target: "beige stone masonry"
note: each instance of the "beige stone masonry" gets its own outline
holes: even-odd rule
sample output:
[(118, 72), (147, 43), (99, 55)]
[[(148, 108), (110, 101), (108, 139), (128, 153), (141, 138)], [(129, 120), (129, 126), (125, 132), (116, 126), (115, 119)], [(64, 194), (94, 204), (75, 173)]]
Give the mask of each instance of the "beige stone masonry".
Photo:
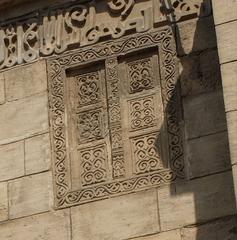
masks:
[(223, 64), (221, 67), (222, 76), (223, 82), (222, 80), (224, 94), (225, 104), (225, 108), (226, 112), (236, 110), (237, 108), (237, 61), (226, 64)]
[(232, 111), (226, 114), (227, 118), (228, 128), (228, 132), (230, 144), (231, 144), (230, 151), (231, 160), (232, 164), (237, 164), (237, 139), (236, 135), (237, 131), (237, 111)]
[(8, 218), (8, 189), (7, 182), (2, 182), (4, 183), (0, 183), (0, 222), (3, 221), (7, 220)]
[(169, 231), (160, 233), (158, 234), (146, 236), (145, 237), (130, 239), (133, 240), (181, 240), (181, 237), (180, 230), (172, 230), (174, 231)]
[(217, 37), (218, 45), (218, 49), (220, 61), (221, 64), (237, 60), (237, 43), (236, 45), (237, 39), (237, 30), (236, 32), (237, 26), (237, 20), (227, 24), (223, 24), (216, 26)]
[(216, 25), (231, 21), (236, 20), (237, 18), (237, 1), (235, 0), (213, 0), (212, 3), (214, 11), (213, 11), (215, 22)]
[(216, 221), (195, 227), (189, 227), (185, 228), (182, 230), (182, 234), (183, 240), (197, 240), (201, 239), (214, 240), (236, 240), (237, 238), (237, 218), (236, 216), (234, 217), (229, 217), (225, 219), (221, 219)]
[(183, 97), (192, 96), (217, 90), (221, 88), (221, 77), (219, 64), (219, 60), (217, 50), (209, 50), (201, 53), (189, 56), (185, 56), (180, 59), (180, 72), (181, 92)]
[(233, 200), (234, 196), (233, 181), (231, 172), (214, 175), (184, 183), (178, 183), (172, 186), (169, 186), (158, 189), (158, 197), (161, 229), (162, 231), (174, 229), (192, 224), (198, 223), (217, 218), (230, 215), (236, 213), (236, 206)]
[(201, 18), (200, 20), (194, 19), (196, 20), (185, 21), (181, 23), (177, 24), (176, 30), (176, 34), (178, 50), (178, 55), (184, 55), (192, 53), (190, 52), (202, 51), (209, 48), (213, 48), (216, 47), (216, 41), (214, 27), (213, 18), (211, 17), (207, 17), (205, 18)]
[(224, 113), (223, 115), (224, 103), (222, 91), (217, 91), (219, 92), (215, 92), (207, 94), (202, 94), (198, 96), (192, 98), (184, 99), (184, 116), (185, 124), (186, 138), (190, 139), (215, 133), (226, 130), (226, 118)]
[(7, 101), (11, 101), (19, 99), (33, 95), (47, 90), (47, 76), (46, 65), (44, 60), (42, 60), (29, 65), (25, 66), (18, 67), (8, 71), (4, 71), (6, 90), (6, 99)]
[(72, 220), (72, 240), (120, 240), (155, 233), (159, 231), (158, 213), (157, 206), (157, 199), (155, 190), (148, 191), (131, 194), (106, 200), (102, 200), (98, 202), (90, 203), (76, 207), (71, 208)]
[(4, 75), (2, 74), (0, 74), (0, 104), (6, 103), (5, 102), (5, 82)]
[(54, 213), (47, 213), (19, 219), (5, 223), (0, 225), (0, 235), (1, 240), (70, 240), (70, 219), (69, 214), (67, 209), (63, 211), (58, 211)]
[(208, 175), (217, 172), (224, 171), (231, 168), (229, 152), (228, 137), (227, 132), (223, 132), (221, 133), (215, 134), (195, 139), (191, 140), (188, 140), (187, 145), (187, 149), (185, 157), (186, 159), (187, 167), (189, 175), (189, 178), (193, 178)]
[(25, 140), (25, 162), (26, 174), (31, 174), (40, 172), (45, 171), (49, 169), (51, 164), (50, 144), (49, 133), (41, 135), (35, 137), (29, 138)]
[(13, 143), (1, 146), (0, 147), (0, 181), (8, 180), (11, 179), (23, 176), (25, 174), (24, 165), (24, 143), (25, 142), (21, 141), (19, 142)]
[(47, 92), (39, 94), (34, 96), (11, 102), (0, 106), (0, 144), (4, 144), (26, 138), (37, 134), (46, 132), (49, 130), (48, 121), (48, 105)]
[(49, 172), (39, 174), (30, 176), (29, 176), (11, 181), (9, 183), (9, 215), (10, 219), (12, 219), (35, 214), (40, 213), (47, 211), (51, 209), (53, 204), (52, 174)]

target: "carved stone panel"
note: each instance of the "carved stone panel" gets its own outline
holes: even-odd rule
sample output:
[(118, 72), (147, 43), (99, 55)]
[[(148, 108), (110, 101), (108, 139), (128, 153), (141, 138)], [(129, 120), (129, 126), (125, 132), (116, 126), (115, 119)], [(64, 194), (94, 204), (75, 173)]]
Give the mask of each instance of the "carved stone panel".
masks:
[[(171, 182), (184, 176), (182, 137), (182, 130), (180, 126), (180, 118), (179, 93), (177, 81), (177, 73), (173, 35), (170, 27), (154, 32), (133, 35), (115, 41), (111, 41), (70, 52), (60, 57), (54, 57), (48, 61), (48, 72), (50, 91), (50, 114), (53, 151), (55, 191), (55, 204), (58, 209), (113, 196), (141, 190)], [(125, 18), (128, 10), (124, 5), (123, 9)], [(119, 11), (111, 5), (114, 12)]]

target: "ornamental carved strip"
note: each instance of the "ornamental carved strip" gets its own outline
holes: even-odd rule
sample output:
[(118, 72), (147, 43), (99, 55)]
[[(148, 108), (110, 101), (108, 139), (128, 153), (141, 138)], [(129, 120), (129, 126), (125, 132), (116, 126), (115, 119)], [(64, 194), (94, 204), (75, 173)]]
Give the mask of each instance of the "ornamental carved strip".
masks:
[[(54, 57), (48, 60), (48, 71), (50, 95), (50, 114), (53, 154), (55, 201), (56, 208), (63, 208), (113, 196), (141, 190), (171, 182), (184, 176), (183, 148), (182, 143), (182, 130), (180, 124), (180, 117), (179, 92), (177, 88), (177, 74), (175, 45), (173, 35), (171, 28), (167, 27), (153, 32), (132, 35), (115, 41), (111, 41), (68, 53), (59, 57)], [(105, 61), (107, 66), (110, 71), (107, 81), (110, 83), (111, 91), (116, 89), (117, 75), (116, 76), (117, 57), (125, 55), (135, 51), (140, 51), (149, 48), (158, 48), (161, 73), (162, 95), (165, 110), (165, 122), (168, 138), (168, 167), (161, 170), (157, 155), (153, 152), (155, 162), (150, 164), (144, 169), (140, 167), (137, 168), (137, 175), (128, 178), (126, 177), (103, 182), (105, 178), (104, 166), (101, 159), (99, 180), (94, 179), (89, 181), (100, 182), (94, 185), (86, 186), (80, 189), (72, 191), (70, 183), (69, 160), (67, 132), (65, 118), (66, 114), (65, 95), (65, 90), (66, 70), (98, 61)], [(123, 169), (121, 172), (121, 163), (124, 161), (123, 156), (114, 151), (114, 170), (118, 170), (116, 174), (123, 175)], [(115, 137), (114, 143), (114, 149), (118, 149), (123, 145), (118, 144), (121, 133), (112, 128), (110, 133)], [(120, 117), (113, 117), (109, 115), (110, 121), (117, 123)], [(149, 148), (148, 140), (153, 139), (147, 136), (145, 148)], [(90, 171), (96, 171), (95, 168)], [(119, 96), (115, 96), (115, 100)]]
[(72, 48), (94, 44), (105, 38), (116, 39), (121, 37), (132, 31), (139, 32), (146, 32), (156, 27), (163, 26), (169, 22), (176, 22), (183, 19), (204, 16), (211, 14), (211, 7), (210, 0), (136, 0), (88, 0), (88, 2), (81, 4), (75, 4), (59, 6), (55, 8), (35, 12), (28, 18), (24, 16), (0, 26), (0, 69), (7, 68), (20, 64), (32, 62), (42, 57), (49, 56), (53, 54), (60, 54)]
[(113, 178), (119, 178), (125, 176), (125, 170), (124, 153), (123, 146), (122, 131), (121, 120), (120, 97), (120, 84), (118, 74), (118, 62), (116, 58), (109, 58), (106, 62), (107, 75), (106, 75), (108, 84), (107, 88), (108, 96), (109, 96), (108, 101), (109, 112), (110, 134), (111, 141), (112, 161), (112, 172)]

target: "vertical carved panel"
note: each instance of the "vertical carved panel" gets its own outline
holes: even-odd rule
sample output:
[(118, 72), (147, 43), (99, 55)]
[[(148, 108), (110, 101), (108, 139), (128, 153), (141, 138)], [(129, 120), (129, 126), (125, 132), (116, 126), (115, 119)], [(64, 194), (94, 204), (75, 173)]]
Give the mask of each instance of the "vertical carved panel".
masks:
[(105, 145), (100, 145), (92, 148), (89, 148), (80, 150), (81, 165), (82, 171), (82, 185), (84, 186), (98, 183), (106, 181), (107, 158)]
[(117, 178), (125, 176), (125, 172), (124, 151), (123, 146), (122, 127), (121, 123), (120, 88), (120, 83), (118, 75), (118, 63), (116, 58), (111, 58), (106, 61), (106, 76), (107, 82), (108, 100), (109, 114), (110, 136), (111, 140), (112, 164), (113, 178)]

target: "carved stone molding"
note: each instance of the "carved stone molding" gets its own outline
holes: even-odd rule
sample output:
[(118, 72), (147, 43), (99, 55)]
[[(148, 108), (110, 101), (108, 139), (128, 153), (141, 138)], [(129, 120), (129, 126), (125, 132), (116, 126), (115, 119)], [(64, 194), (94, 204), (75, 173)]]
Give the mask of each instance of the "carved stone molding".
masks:
[(194, 0), (173, 0), (169, 1), (165, 0), (145, 0), (141, 1), (133, 0), (104, 0), (96, 1), (94, 0), (87, 3), (68, 6), (69, 7), (59, 7), (55, 9), (50, 9), (46, 11), (40, 11), (30, 18), (24, 17), (18, 19), (1, 26), (0, 31), (0, 69), (11, 67), (18, 64), (27, 63), (37, 60), (41, 57), (45, 57), (54, 54), (59, 54), (74, 47), (90, 45), (106, 38), (117, 39), (131, 32), (145, 32), (150, 30), (155, 27), (163, 26), (168, 22), (178, 21), (183, 18), (208, 15), (210, 12), (210, 1)]
[[(118, 40), (108, 41), (104, 43), (82, 48), (63, 55), (59, 57), (53, 57), (48, 60), (48, 68), (50, 107), (51, 135), (53, 152), (54, 185), (55, 193), (55, 208), (63, 208), (100, 199), (128, 193), (166, 184), (184, 177), (184, 170), (181, 121), (179, 94), (177, 83), (176, 50), (171, 28), (165, 28), (160, 30), (132, 35)], [(99, 101), (95, 93), (93, 99), (85, 99), (89, 105), (80, 107), (80, 115), (85, 109), (103, 109), (103, 124), (99, 123), (97, 117), (95, 117), (96, 124), (90, 123), (94, 126), (103, 127), (103, 137), (95, 139), (92, 130), (87, 133), (91, 136), (92, 145), (86, 142), (80, 143), (69, 136), (78, 133), (77, 127), (71, 131), (69, 126), (73, 121), (73, 116), (77, 117), (77, 104), (80, 104), (80, 93), (76, 87), (79, 79), (83, 79), (80, 85), (93, 92), (103, 87), (93, 86), (89, 84), (96, 81), (101, 75), (101, 82), (107, 86), (107, 95), (102, 95)], [(153, 84), (153, 89), (139, 88), (139, 92), (133, 93), (125, 76), (129, 77), (131, 63), (145, 69), (137, 74), (145, 74), (148, 79), (154, 75)], [(76, 180), (77, 187), (73, 186), (72, 173), (75, 169), (71, 166), (73, 161), (78, 165), (79, 178), (80, 184)], [(130, 104), (132, 109), (124, 107), (122, 112), (121, 104)], [(129, 119), (124, 112), (127, 108), (131, 113)], [(131, 122), (129, 126), (124, 122), (124, 118)], [(130, 60), (130, 54), (136, 57), (136, 60)], [(144, 96), (143, 100), (137, 98), (137, 94)], [(75, 144), (75, 156), (71, 151)], [(150, 71), (157, 71), (157, 65), (160, 69), (160, 73)], [(126, 149), (133, 149), (131, 155)], [(141, 124), (133, 124), (137, 119)], [(152, 51), (147, 56), (146, 51)], [(99, 70), (97, 75), (95, 65)], [(155, 99), (159, 104), (153, 103)], [(70, 83), (74, 85), (70, 89)], [(73, 100), (71, 104), (70, 95)], [(137, 60), (142, 57), (142, 61)], [(127, 148), (128, 143), (131, 147)]]

